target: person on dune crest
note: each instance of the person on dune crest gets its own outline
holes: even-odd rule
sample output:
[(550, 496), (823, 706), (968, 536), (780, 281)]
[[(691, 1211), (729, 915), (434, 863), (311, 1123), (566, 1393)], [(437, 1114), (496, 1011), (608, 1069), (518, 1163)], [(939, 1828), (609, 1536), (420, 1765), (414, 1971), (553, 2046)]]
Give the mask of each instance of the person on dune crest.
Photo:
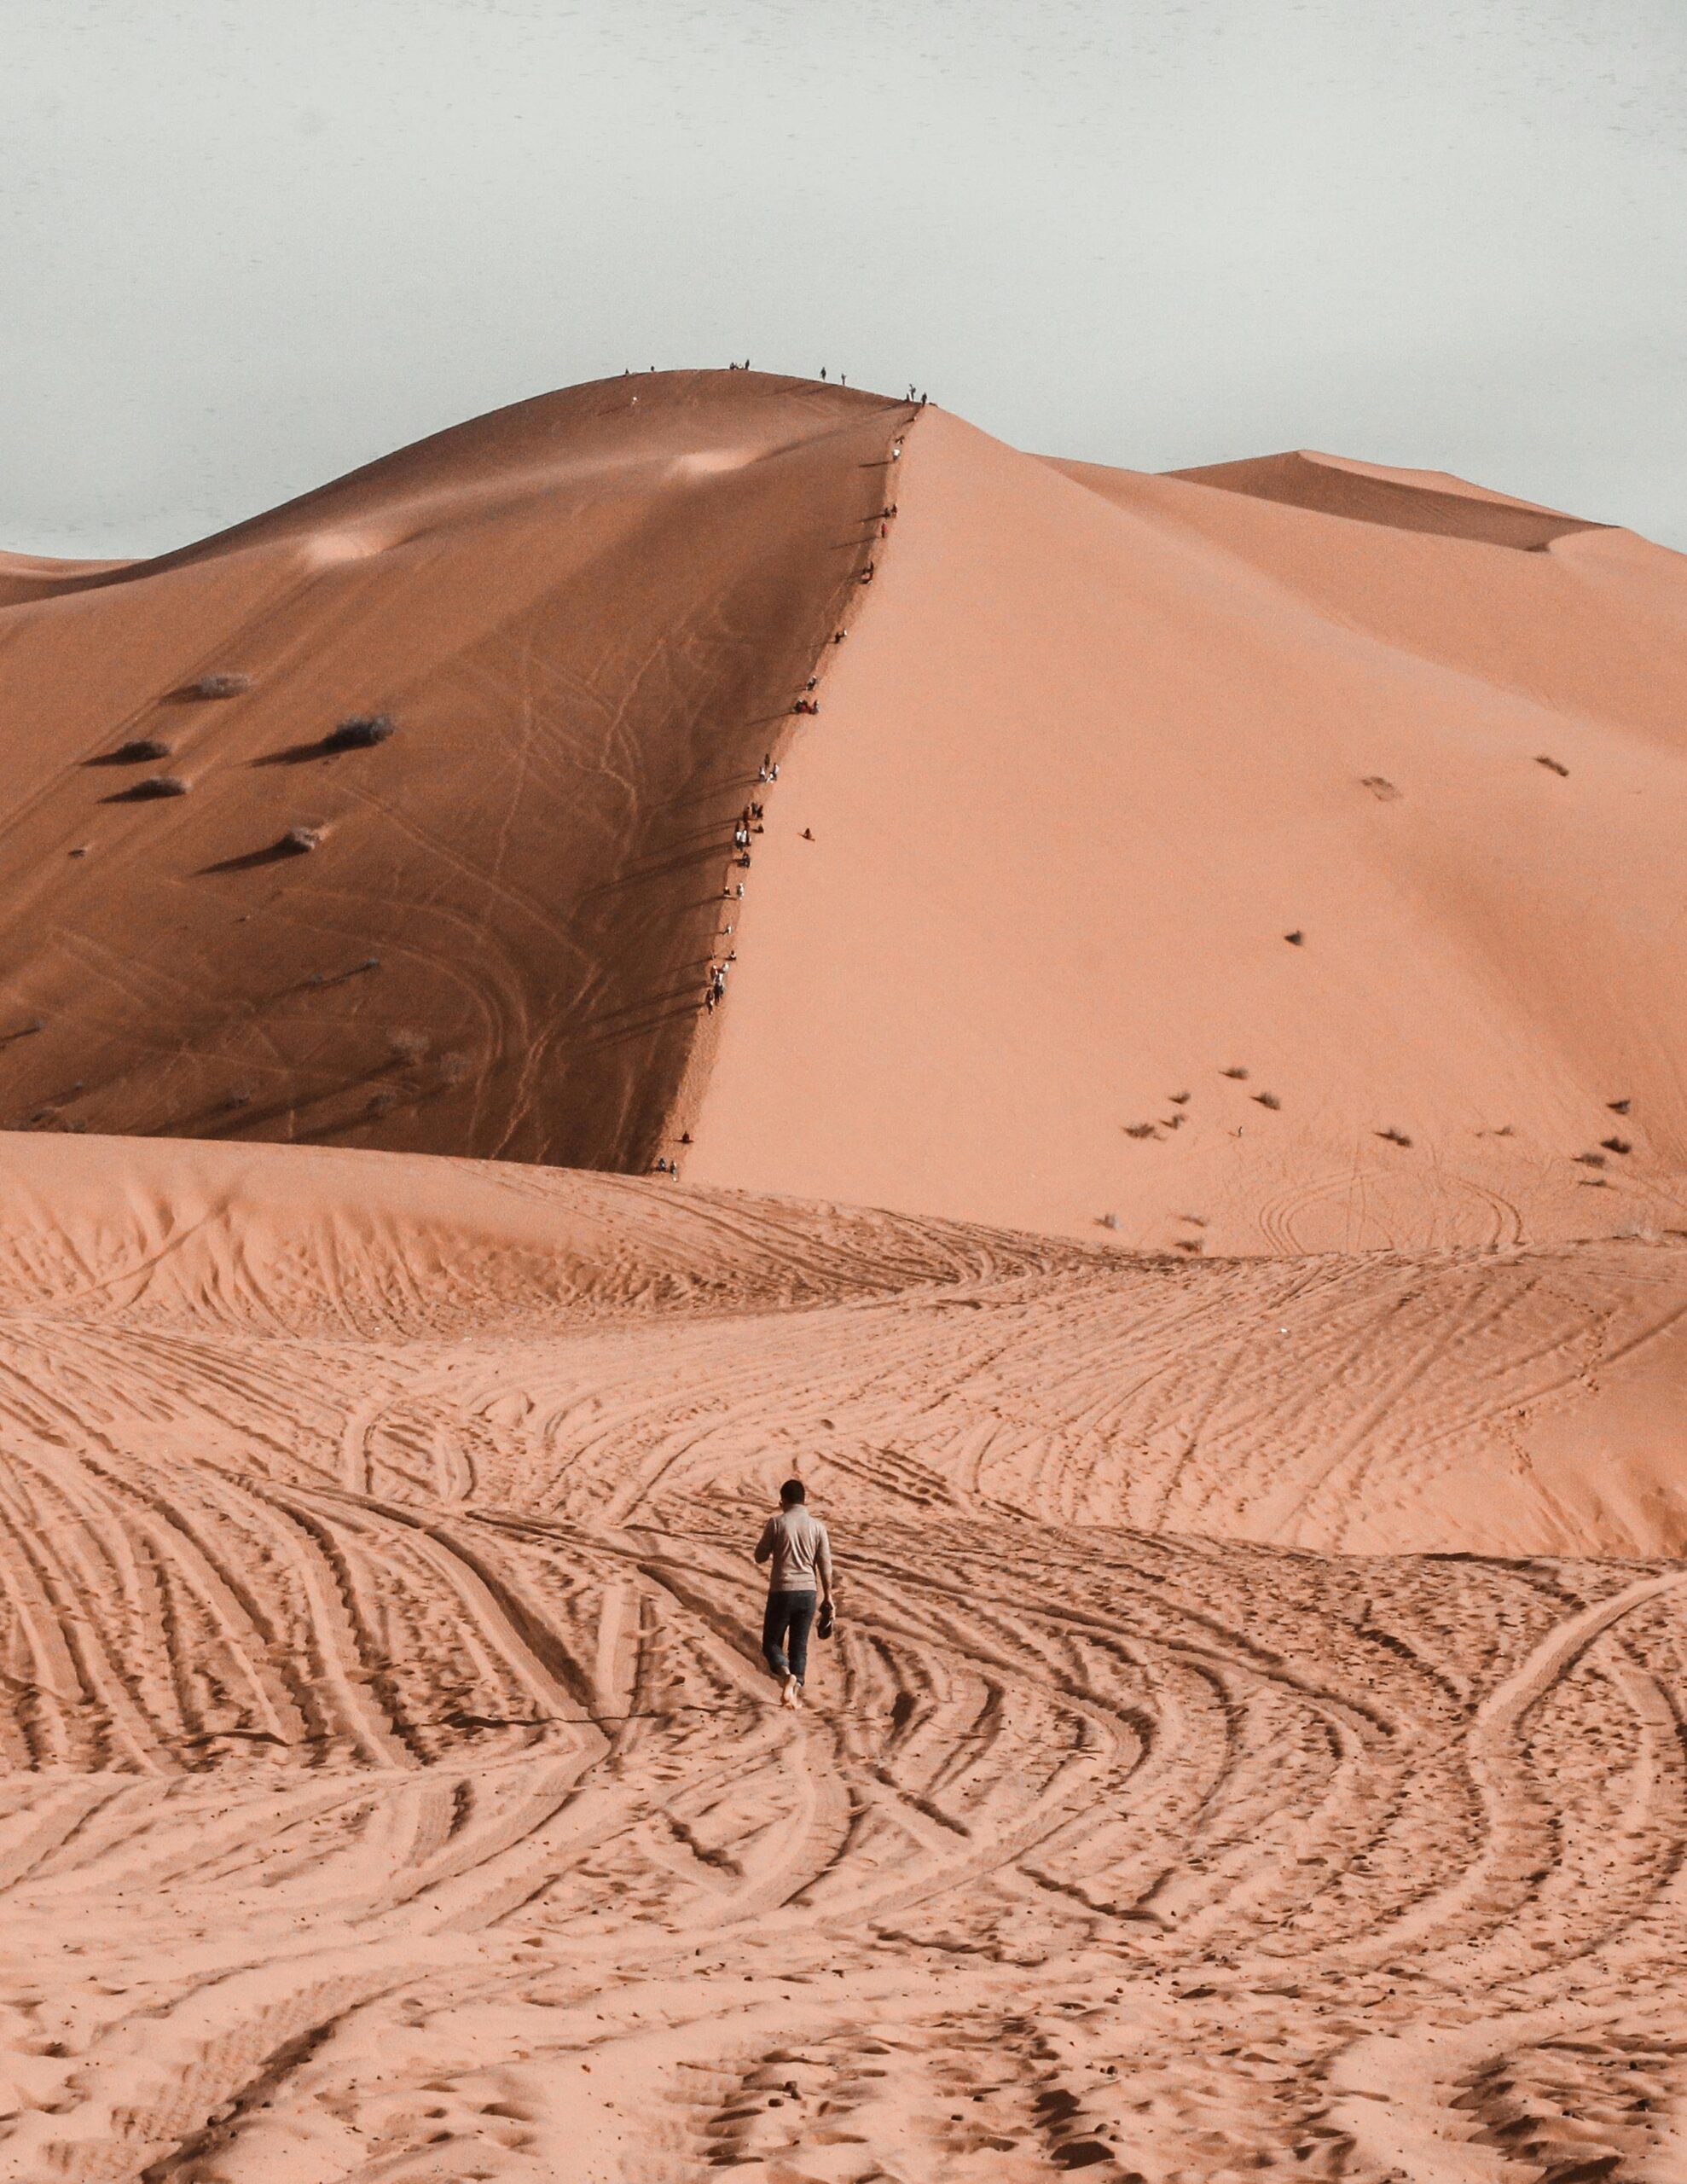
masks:
[(768, 1520), (753, 1554), (757, 1565), (771, 1560), (769, 1587), (763, 1625), (762, 1652), (770, 1672), (781, 1682), (781, 1705), (800, 1707), (809, 1637), (819, 1604), (822, 1635), (829, 1635), (832, 1610), (832, 1576), (827, 1528), (806, 1507), (806, 1488), (800, 1479), (787, 1479), (780, 1488), (780, 1512)]

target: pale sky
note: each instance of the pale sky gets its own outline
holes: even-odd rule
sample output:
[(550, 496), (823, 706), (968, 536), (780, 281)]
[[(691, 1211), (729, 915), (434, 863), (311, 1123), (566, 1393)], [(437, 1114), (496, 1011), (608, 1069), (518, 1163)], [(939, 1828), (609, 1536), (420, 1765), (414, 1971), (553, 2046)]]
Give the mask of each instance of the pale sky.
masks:
[(631, 366), (716, 364), (733, 357), (899, 392), (912, 380), (984, 429), (1034, 450), (1154, 470), (1301, 446), (1440, 469), (1687, 546), (1687, 0), (0, 0), (0, 548), (55, 554), (140, 555), (187, 543), (421, 435), (514, 399)]

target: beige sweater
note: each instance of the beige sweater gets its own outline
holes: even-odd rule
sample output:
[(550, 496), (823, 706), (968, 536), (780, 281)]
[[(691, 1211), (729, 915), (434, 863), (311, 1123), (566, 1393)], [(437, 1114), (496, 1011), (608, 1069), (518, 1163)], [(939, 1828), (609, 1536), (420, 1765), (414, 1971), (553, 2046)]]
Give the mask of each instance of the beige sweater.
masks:
[(770, 1591), (815, 1591), (817, 1576), (828, 1594), (832, 1587), (832, 1568), (826, 1527), (802, 1504), (782, 1511), (768, 1520), (754, 1553), (758, 1564), (771, 1559)]

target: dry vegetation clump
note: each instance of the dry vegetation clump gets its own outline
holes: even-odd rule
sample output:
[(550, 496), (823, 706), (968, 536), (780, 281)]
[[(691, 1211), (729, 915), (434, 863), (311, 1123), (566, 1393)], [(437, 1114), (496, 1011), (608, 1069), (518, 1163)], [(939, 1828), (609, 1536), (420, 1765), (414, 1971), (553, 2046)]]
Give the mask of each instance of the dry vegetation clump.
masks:
[(212, 700), (225, 700), (241, 694), (252, 687), (252, 678), (246, 673), (207, 673), (196, 679), (188, 688), (188, 694), (195, 699)]
[(172, 746), (168, 742), (158, 737), (146, 736), (128, 740), (110, 754), (114, 761), (136, 763), (163, 759), (171, 755)]
[(333, 750), (348, 750), (375, 747), (397, 733), (395, 722), (386, 714), (351, 717), (339, 722), (326, 739), (328, 747)]
[(308, 854), (318, 848), (324, 838), (324, 829), (304, 825), (296, 825), (287, 831), (277, 845), (283, 853), (293, 855)]
[(159, 775), (140, 781), (125, 793), (126, 800), (151, 800), (183, 796), (189, 793), (191, 785), (179, 775)]

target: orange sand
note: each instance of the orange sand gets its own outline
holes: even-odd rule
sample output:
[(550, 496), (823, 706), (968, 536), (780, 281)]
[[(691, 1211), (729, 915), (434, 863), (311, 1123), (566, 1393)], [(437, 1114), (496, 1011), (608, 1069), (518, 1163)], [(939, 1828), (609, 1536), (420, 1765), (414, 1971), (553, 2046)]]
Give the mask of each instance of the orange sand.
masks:
[[(1029, 1237), (606, 1177), (334, 1150), (9, 1140), (0, 1269), (3, 1587), (0, 2176), (8, 2180), (700, 2179), (733, 2162), (789, 2179), (1041, 2179), (1077, 2164), (1164, 2181), (1255, 2174), (1505, 2181), (1488, 2148), (1522, 2103), (1553, 2159), (1633, 2156), (1635, 2176), (1670, 2175), (1679, 2062), (1680, 1571), (1566, 1554), (1599, 1532), (1631, 1555), (1679, 1551), (1679, 1474), (1651, 1443), (1687, 1298), (1687, 1253), (1673, 1244), (1313, 1262), (1151, 1263)], [(761, 1582), (746, 1553), (778, 1478), (800, 1465), (834, 1530), (844, 1617), (799, 1717), (780, 1715), (754, 1650)], [(1434, 1545), (1540, 1550), (1532, 1560), (1307, 1551)]]
[[(1679, 1007), (1684, 564), (1642, 542), (1443, 478), (1301, 454), (1161, 479), (1017, 455), (943, 415), (755, 374), (616, 380), (501, 412), (158, 564), (0, 564), (0, 694), (12, 724), (0, 1088), (0, 2184), (695, 2184), (725, 2169), (781, 2184), (1038, 2184), (1076, 2168), (1121, 2184), (1220, 2184), (1263, 2173), (1365, 2184), (1539, 2184), (1687, 2175), (1683, 2037), (1687, 1304)], [(796, 1717), (773, 1705), (749, 1544), (792, 1469), (832, 1526), (842, 1612)], [(325, 749), (336, 720), (382, 712), (397, 732), (370, 748)], [(731, 832), (748, 797), (767, 806), (739, 902)], [(89, 764), (140, 736), (172, 743), (165, 761)], [(171, 696), (215, 671), (253, 678), (233, 697)], [(163, 770), (186, 797), (104, 800)]]

